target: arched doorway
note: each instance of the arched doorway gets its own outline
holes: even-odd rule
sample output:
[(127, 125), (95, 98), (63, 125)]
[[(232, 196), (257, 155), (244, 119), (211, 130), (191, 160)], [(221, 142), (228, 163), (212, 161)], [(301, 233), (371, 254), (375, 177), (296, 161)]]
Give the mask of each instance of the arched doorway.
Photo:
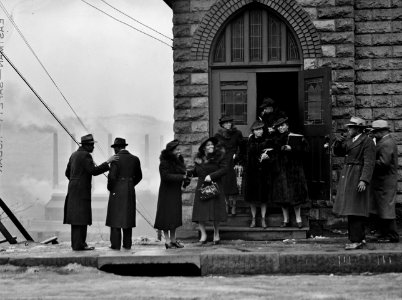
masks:
[(218, 119), (223, 114), (234, 116), (236, 127), (242, 131), (244, 136), (248, 136), (250, 126), (256, 119), (259, 112), (258, 108), (264, 97), (269, 97), (275, 100), (277, 104), (289, 117), (291, 131), (302, 133), (306, 136), (311, 146), (310, 156), (306, 161), (306, 171), (308, 179), (310, 197), (315, 200), (330, 200), (331, 181), (330, 156), (324, 145), (328, 140), (331, 129), (331, 104), (329, 92), (330, 74), (330, 69), (317, 69), (309, 71), (303, 71), (303, 53), (301, 45), (293, 29), (288, 22), (273, 10), (263, 4), (251, 4), (238, 11), (227, 20), (218, 31), (214, 38), (209, 56), (210, 78), (210, 133), (214, 135), (219, 128)]

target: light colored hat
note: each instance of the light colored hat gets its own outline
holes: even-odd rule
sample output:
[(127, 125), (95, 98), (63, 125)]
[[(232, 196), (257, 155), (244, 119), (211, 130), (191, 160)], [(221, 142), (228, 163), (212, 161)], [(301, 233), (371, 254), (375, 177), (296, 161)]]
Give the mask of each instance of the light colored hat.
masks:
[(356, 127), (366, 127), (366, 121), (363, 119), (358, 117), (352, 116), (348, 124), (345, 124), (345, 126)]
[(379, 130), (386, 129), (390, 129), (388, 122), (384, 120), (377, 120), (373, 121), (371, 126), (372, 128), (372, 130)]

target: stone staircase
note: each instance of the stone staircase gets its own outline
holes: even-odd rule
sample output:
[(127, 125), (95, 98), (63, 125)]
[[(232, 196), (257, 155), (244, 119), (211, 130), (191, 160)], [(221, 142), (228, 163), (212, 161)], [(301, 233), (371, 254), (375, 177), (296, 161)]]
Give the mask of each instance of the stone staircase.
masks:
[[(289, 209), (290, 217), (290, 227), (280, 228), (283, 219), (281, 209), (280, 207), (268, 207), (266, 217), (267, 228), (261, 228), (261, 216), (259, 208), (257, 206), (256, 227), (251, 229), (249, 226), (251, 222), (251, 214), (249, 204), (243, 200), (242, 196), (239, 196), (237, 201), (236, 216), (229, 216), (227, 222), (220, 224), (220, 236), (222, 240), (243, 240), (254, 241), (273, 240), (296, 239), (306, 238), (309, 230), (309, 222), (308, 218), (309, 212), (309, 208), (302, 208), (302, 219), (303, 227), (299, 229), (296, 223), (293, 209)], [(208, 237), (213, 237), (213, 229), (212, 224), (208, 224), (207, 229)]]

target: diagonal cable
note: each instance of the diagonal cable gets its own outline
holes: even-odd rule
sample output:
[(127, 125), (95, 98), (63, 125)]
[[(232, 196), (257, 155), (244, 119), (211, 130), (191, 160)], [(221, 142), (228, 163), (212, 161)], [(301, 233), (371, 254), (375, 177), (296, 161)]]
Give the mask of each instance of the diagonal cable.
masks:
[(89, 3), (84, 0), (80, 0), (84, 3), (99, 11), (104, 14), (118, 22), (123, 24), (139, 32), (168, 46), (173, 49), (173, 47), (167, 43), (141, 30), (140, 30), (133, 26), (125, 22), (120, 20), (95, 6)]
[(104, 0), (99, 0), (101, 1), (110, 7), (122, 14), (126, 16), (134, 21), (147, 28), (164, 37), (172, 41), (174, 40), (170, 37), (160, 32), (145, 24), (141, 22), (127, 14), (115, 7), (110, 4)]

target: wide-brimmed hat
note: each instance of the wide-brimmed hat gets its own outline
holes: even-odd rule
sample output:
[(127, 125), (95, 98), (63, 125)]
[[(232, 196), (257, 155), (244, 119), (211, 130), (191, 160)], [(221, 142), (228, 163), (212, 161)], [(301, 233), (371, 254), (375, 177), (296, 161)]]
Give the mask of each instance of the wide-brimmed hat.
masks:
[(371, 127), (372, 131), (381, 130), (389, 130), (390, 128), (388, 122), (384, 120), (375, 120), (374, 122), (373, 120)]
[(177, 139), (173, 139), (175, 140), (171, 141), (167, 144), (165, 149), (168, 151), (172, 151), (179, 145), (179, 141)]
[(275, 123), (274, 121), (273, 127), (277, 127), (283, 124), (284, 123), (288, 123), (288, 118), (286, 117), (282, 118), (279, 118)]
[(352, 127), (366, 127), (366, 121), (363, 119), (362, 118), (353, 116), (350, 120), (348, 124), (345, 124), (345, 126)]
[(200, 152), (202, 152), (208, 141), (210, 141), (216, 146), (218, 143), (218, 139), (214, 137), (208, 137), (210, 138), (205, 138), (201, 143), (198, 150)]
[(112, 148), (117, 147), (124, 147), (128, 145), (126, 142), (126, 140), (124, 138), (116, 137), (113, 144), (111, 146)]
[(266, 125), (262, 122), (258, 120), (256, 121), (252, 124), (252, 125), (250, 129), (251, 131), (256, 130), (262, 128), (266, 127), (264, 126)]
[(97, 142), (94, 139), (92, 134), (88, 134), (83, 136), (82, 135), (80, 144), (93, 144)]
[(230, 116), (224, 115), (219, 119), (219, 125), (223, 125), (221, 124), (228, 122), (233, 122), (234, 118)]
[(263, 109), (267, 107), (271, 107), (275, 106), (275, 101), (273, 99), (269, 98), (264, 98), (263, 102), (262, 103), (259, 108), (262, 109)]

